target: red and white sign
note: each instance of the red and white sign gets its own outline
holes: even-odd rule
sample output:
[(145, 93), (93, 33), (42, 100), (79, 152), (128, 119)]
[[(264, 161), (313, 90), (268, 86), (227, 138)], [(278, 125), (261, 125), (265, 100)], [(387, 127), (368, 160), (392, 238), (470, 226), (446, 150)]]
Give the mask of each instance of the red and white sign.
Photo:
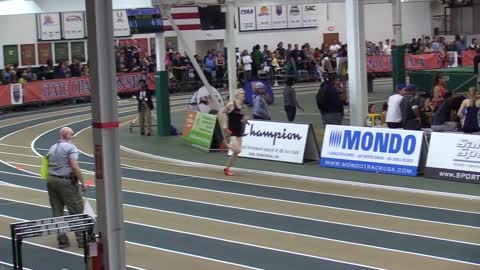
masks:
[[(23, 85), (23, 103), (40, 102), (45, 101), (65, 99), (90, 96), (91, 92), (89, 77), (77, 77), (73, 78), (48, 80), (43, 81), (27, 82)], [(116, 86), (119, 93), (132, 92), (139, 88), (138, 80), (145, 79), (145, 75), (142, 73), (126, 73), (117, 76)], [(20, 103), (12, 103), (14, 96), (11, 91), (11, 85), (0, 85), (0, 107), (8, 106)], [(154, 74), (149, 74), (148, 83), (150, 89), (155, 89)], [(17, 85), (14, 91), (20, 91)]]
[[(442, 67), (443, 59), (439, 53), (432, 53), (430, 54), (423, 54), (417, 55), (407, 54), (405, 57), (405, 64), (407, 70), (418, 70), (433, 69), (437, 69)], [(377, 56), (367, 56), (367, 72), (392, 72), (392, 57), (385, 55), (381, 55)]]

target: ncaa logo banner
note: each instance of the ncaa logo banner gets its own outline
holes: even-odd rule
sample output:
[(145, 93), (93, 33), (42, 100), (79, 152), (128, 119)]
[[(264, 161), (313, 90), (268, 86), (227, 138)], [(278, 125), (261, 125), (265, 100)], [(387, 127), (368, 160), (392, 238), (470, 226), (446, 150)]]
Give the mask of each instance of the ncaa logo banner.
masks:
[(320, 165), (326, 167), (400, 175), (414, 176), (418, 175), (420, 158), (424, 133), (420, 131), (413, 131), (373, 128), (327, 125), (325, 132), (322, 149)]

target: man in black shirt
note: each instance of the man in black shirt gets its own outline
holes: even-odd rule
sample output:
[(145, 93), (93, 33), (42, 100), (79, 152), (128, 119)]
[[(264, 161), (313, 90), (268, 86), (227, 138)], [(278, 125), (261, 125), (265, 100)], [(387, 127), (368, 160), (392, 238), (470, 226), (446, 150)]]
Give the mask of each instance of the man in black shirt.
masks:
[(323, 125), (331, 124), (332, 125), (341, 125), (342, 121), (343, 104), (340, 97), (339, 93), (335, 85), (335, 80), (339, 80), (333, 76), (335, 75), (331, 75), (321, 84), (320, 89), (316, 96), (317, 106), (321, 113)]

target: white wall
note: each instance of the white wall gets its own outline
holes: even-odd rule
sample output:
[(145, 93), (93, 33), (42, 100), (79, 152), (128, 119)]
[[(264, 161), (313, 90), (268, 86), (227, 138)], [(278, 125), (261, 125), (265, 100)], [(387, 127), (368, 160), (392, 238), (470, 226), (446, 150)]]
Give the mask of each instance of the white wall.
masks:
[[(253, 32), (239, 32), (237, 38), (237, 45), (241, 50), (246, 49), (250, 50), (254, 44), (267, 45), (271, 48), (275, 48), (277, 43), (282, 41), (286, 44), (291, 43), (303, 44), (308, 42), (313, 47), (320, 47), (323, 41), (323, 33), (329, 33), (328, 27), (332, 25), (335, 29), (331, 33), (338, 33), (341, 41), (346, 41), (346, 31), (345, 4), (341, 3), (328, 3), (319, 4), (320, 18), (318, 28), (287, 30), (277, 30)], [(36, 43), (37, 39), (35, 15), (17, 15), (15, 16), (0, 16), (0, 25), (9, 27), (0, 27), (0, 69), (3, 68), (3, 45)], [(430, 2), (410, 2), (402, 4), (403, 34), (404, 42), (408, 42), (414, 37), (418, 38), (424, 35), (432, 36), (432, 24)], [(392, 11), (391, 4), (367, 4), (365, 8), (365, 23), (366, 39), (375, 42), (389, 38), (391, 39), (393, 35), (391, 15)], [(210, 31), (183, 31), (184, 35), (190, 48), (195, 52), (196, 40), (213, 40), (224, 39), (226, 30), (212, 30)], [(59, 8), (67, 9), (66, 3), (71, 1), (59, 0)], [(116, 0), (116, 4), (125, 4), (128, 0)], [(179, 50), (183, 52), (186, 48), (179, 43)], [(168, 32), (165, 36), (174, 36), (175, 32)], [(47, 0), (38, 0), (40, 6)], [(153, 37), (153, 35), (141, 35), (140, 37)], [(202, 54), (206, 52), (197, 52)]]
[(411, 42), (411, 38), (419, 38), (425, 35), (432, 37), (433, 33), (432, 20), (432, 13), (431, 9), (430, 2), (411, 2), (407, 3), (402, 3), (402, 33), (404, 42)]
[[(0, 27), (0, 68), (3, 68), (4, 57), (3, 54), (3, 45), (28, 44), (37, 43), (36, 15), (32, 14), (26, 15), (16, 15), (0, 16), (0, 25), (5, 26), (11, 26), (9, 27)], [(20, 55), (20, 48), (19, 53)]]

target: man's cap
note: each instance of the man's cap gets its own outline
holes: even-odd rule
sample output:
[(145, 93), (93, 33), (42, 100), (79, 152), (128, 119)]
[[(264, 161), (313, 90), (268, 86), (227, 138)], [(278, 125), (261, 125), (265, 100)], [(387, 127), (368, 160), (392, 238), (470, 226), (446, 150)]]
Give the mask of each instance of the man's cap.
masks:
[(399, 91), (407, 87), (406, 86), (405, 84), (398, 84), (397, 87), (398, 92)]
[(408, 86), (407, 84), (407, 91), (411, 91), (416, 90), (417, 87), (413, 84), (409, 84)]
[(263, 83), (261, 82), (256, 82), (255, 84), (255, 88), (264, 88), (265, 87)]

